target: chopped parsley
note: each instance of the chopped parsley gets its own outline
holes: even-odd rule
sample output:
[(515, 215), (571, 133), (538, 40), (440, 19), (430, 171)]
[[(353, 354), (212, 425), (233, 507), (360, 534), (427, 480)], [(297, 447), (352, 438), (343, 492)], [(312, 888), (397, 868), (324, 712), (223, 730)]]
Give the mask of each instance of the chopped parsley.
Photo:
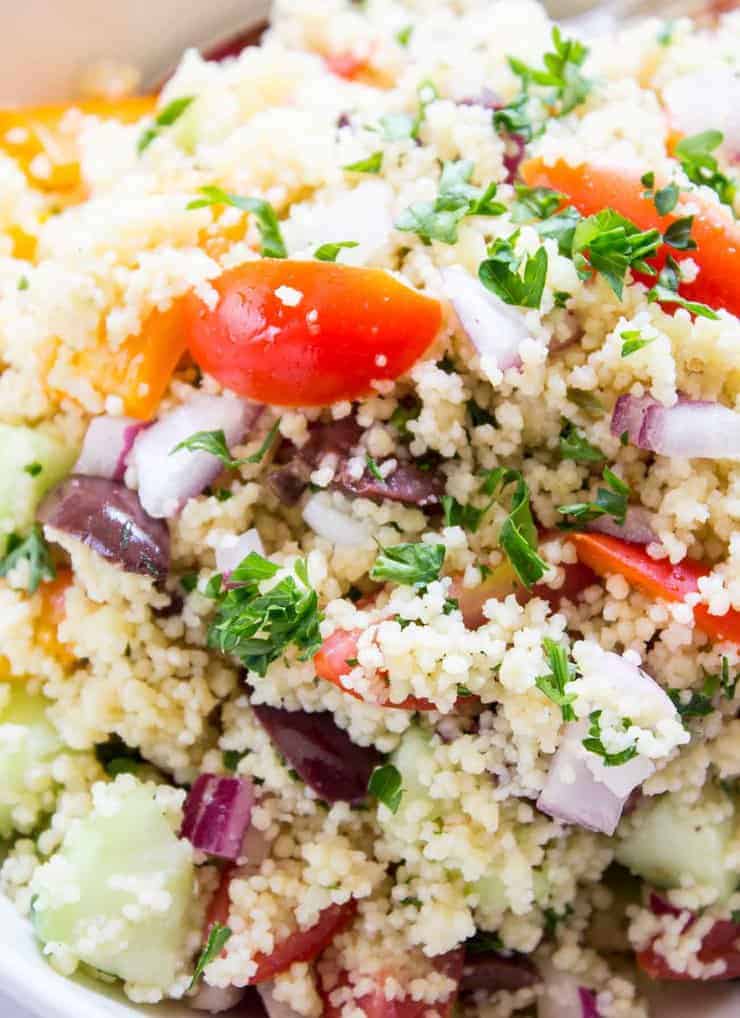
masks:
[(418, 419), (421, 412), (421, 405), (419, 401), (414, 398), (408, 398), (401, 401), (395, 409), (390, 417), (389, 422), (404, 438), (410, 434), (408, 426), (409, 422)]
[(429, 544), (418, 542), (401, 544), (387, 548), (381, 548), (374, 564), (369, 573), (370, 579), (378, 581), (390, 581), (400, 584), (422, 588), (439, 578), (445, 555), (445, 546), (440, 544)]
[(678, 219), (673, 222), (664, 233), (664, 242), (675, 249), (680, 250), (694, 250), (697, 246), (696, 242), (691, 236), (691, 229), (693, 225), (693, 216), (687, 216)]
[(385, 479), (379, 468), (377, 462), (368, 453), (366, 456), (366, 466), (373, 477), (382, 483), (385, 483)]
[(520, 184), (515, 184), (516, 200), (511, 208), (511, 217), (514, 222), (526, 222), (534, 218), (543, 219), (550, 218), (559, 208), (566, 197), (561, 193), (545, 187), (530, 187)]
[(50, 581), (56, 578), (56, 570), (51, 558), (49, 547), (44, 537), (41, 525), (36, 522), (26, 538), (21, 537), (15, 533), (11, 533), (7, 538), (4, 557), (0, 561), (0, 577), (5, 577), (24, 560), (28, 562), (28, 591), (31, 595), (36, 592), (43, 581)]
[(270, 663), (280, 657), (288, 646), (294, 645), (301, 651), (300, 660), (307, 660), (318, 650), (322, 642), (319, 627), (322, 616), (319, 610), (317, 593), (310, 585), (305, 561), (299, 560), (293, 565), (293, 574), (285, 575), (265, 592), (260, 591), (263, 581), (272, 580), (280, 570), (276, 565), (252, 551), (231, 573), (229, 589), (222, 589), (222, 577), (218, 573), (208, 584), (205, 593), (217, 602), (215, 618), (208, 630), (208, 645), (223, 653), (232, 654), (241, 660), (246, 668), (264, 676)]
[(681, 276), (680, 267), (673, 257), (669, 255), (665, 265), (658, 277), (657, 283), (648, 291), (647, 296), (649, 302), (653, 303), (657, 301), (679, 305), (695, 315), (713, 320), (718, 318), (717, 313), (705, 304), (685, 299), (678, 292), (678, 288), (681, 282)]
[(495, 184), (491, 184), (484, 190), (469, 184), (474, 165), (469, 159), (444, 163), (440, 179), (438, 198), (433, 202), (425, 201), (415, 202), (401, 213), (396, 223), (396, 228), (404, 232), (414, 232), (428, 244), (433, 240), (452, 245), (458, 241), (458, 223), (467, 216), (496, 216), (506, 211), (506, 206), (493, 200), (497, 189)]
[(222, 754), (222, 760), (224, 769), (232, 773), (236, 772), (239, 763), (246, 753), (233, 750), (225, 750)]
[(358, 246), (358, 242), (354, 241), (346, 241), (342, 242), (332, 242), (326, 243), (317, 248), (313, 256), (318, 260), (328, 262), (335, 262), (339, 253), (343, 249), (354, 248)]
[(566, 685), (576, 677), (576, 667), (569, 661), (567, 649), (546, 636), (543, 640), (543, 646), (550, 668), (550, 672), (536, 678), (535, 683), (538, 689), (554, 703), (561, 708), (563, 721), (576, 721), (576, 715), (572, 705), (576, 698), (575, 694), (566, 692)]
[(679, 187), (674, 183), (670, 183), (665, 187), (655, 192), (653, 200), (657, 211), (662, 215), (666, 215), (674, 210), (678, 201), (679, 193)]
[(215, 921), (210, 929), (206, 943), (196, 965), (188, 990), (192, 990), (201, 978), (206, 967), (220, 955), (232, 935), (232, 929)]
[(182, 450), (195, 452), (200, 451), (206, 452), (218, 458), (227, 469), (236, 469), (242, 465), (259, 463), (271, 446), (275, 438), (282, 418), (278, 418), (273, 424), (257, 452), (245, 458), (237, 459), (231, 456), (223, 429), (208, 431), (197, 432), (176, 445), (170, 452), (170, 456)]
[(708, 187), (716, 192), (721, 202), (732, 206), (737, 190), (737, 183), (720, 171), (718, 162), (713, 153), (722, 143), (724, 139), (722, 132), (715, 130), (709, 130), (699, 134), (683, 138), (676, 145), (675, 154), (688, 178), (694, 183)]
[(646, 337), (638, 330), (627, 330), (620, 333), (623, 342), (621, 352), (621, 357), (625, 358), (649, 345), (654, 341), (656, 337)]
[(256, 220), (261, 240), (261, 254), (266, 257), (279, 258), (287, 258), (287, 250), (281, 233), (277, 215), (272, 205), (263, 199), (255, 197), (245, 197), (229, 193), (216, 186), (206, 186), (199, 188), (203, 198), (195, 199), (188, 203), (187, 209), (196, 209), (216, 205), (228, 205), (253, 214)]
[(408, 47), (414, 28), (413, 24), (408, 24), (397, 31), (395, 37), (399, 45), (405, 48)]
[(523, 274), (519, 272), (523, 259), (515, 253), (512, 238), (507, 241), (498, 241), (488, 250), (489, 257), (480, 264), (478, 275), (484, 286), (507, 304), (527, 308), (539, 308), (546, 280), (548, 265), (548, 256), (544, 247), (538, 249), (535, 254), (525, 257)]
[(527, 92), (530, 83), (551, 88), (548, 99), (554, 115), (562, 116), (570, 112), (577, 106), (584, 102), (592, 88), (592, 82), (584, 76), (581, 70), (589, 51), (579, 40), (563, 38), (559, 27), (554, 27), (552, 33), (553, 51), (544, 54), (543, 60), (544, 68), (534, 68), (515, 58), (509, 56), (508, 61), (513, 72), (521, 79), (523, 91)]
[(196, 589), (198, 581), (198, 574), (194, 572), (183, 574), (180, 578), (180, 584), (186, 593), (191, 593)]
[(547, 935), (553, 937), (558, 925), (572, 914), (573, 910), (572, 906), (567, 905), (562, 913), (557, 912), (551, 908), (546, 908), (543, 910), (544, 924), (544, 928)]
[(466, 406), (473, 427), (478, 427), (486, 425), (490, 425), (496, 429), (497, 423), (493, 413), (481, 407), (478, 403), (471, 399), (467, 401)]
[(602, 451), (588, 442), (582, 430), (571, 422), (566, 420), (559, 439), (559, 450), (561, 459), (584, 463), (593, 462), (601, 462), (606, 458)]
[(556, 308), (566, 308), (567, 302), (572, 296), (569, 292), (557, 290), (553, 292), (554, 303)]
[(43, 471), (43, 467), (41, 463), (35, 461), (31, 463), (26, 465), (23, 469), (25, 473), (32, 477), (36, 477), (40, 475)]
[(684, 698), (682, 690), (671, 688), (667, 690), (668, 695), (672, 701), (679, 715), (683, 719), (706, 716), (713, 712), (712, 695), (707, 692), (707, 683), (701, 691), (691, 691), (688, 701)]
[(442, 497), (443, 517), (444, 526), (459, 526), (467, 532), (476, 533), (483, 518), (493, 503), (481, 508), (466, 504), (462, 504), (452, 496), (446, 495)]
[(388, 141), (395, 141), (410, 138), (414, 140), (418, 139), (421, 126), (426, 117), (426, 107), (438, 98), (438, 92), (432, 81), (424, 80), (417, 86), (417, 93), (419, 100), (419, 106), (416, 114), (412, 115), (404, 112), (388, 114), (381, 117), (379, 123), (384, 139)]
[(664, 21), (656, 37), (657, 42), (663, 47), (667, 47), (672, 44), (676, 25), (676, 19), (671, 18)]
[(538, 582), (547, 570), (548, 566), (538, 553), (537, 530), (531, 513), (529, 489), (521, 473), (515, 470), (500, 467), (488, 472), (482, 490), (488, 495), (500, 497), (510, 484), (515, 484), (510, 511), (502, 526), (499, 536), (499, 545), (507, 557), (519, 580), (528, 588)]
[(573, 518), (559, 526), (563, 529), (572, 529), (605, 515), (611, 515), (620, 526), (624, 525), (627, 510), (630, 491), (626, 483), (608, 468), (604, 468), (603, 479), (607, 486), (606, 488), (598, 488), (595, 501), (570, 504), (558, 507), (558, 511), (561, 515)]
[(605, 407), (599, 398), (590, 391), (569, 387), (566, 392), (567, 399), (593, 418), (599, 418), (605, 415)]
[(629, 267), (650, 275), (655, 275), (655, 271), (647, 264), (646, 259), (656, 254), (661, 243), (661, 233), (656, 229), (641, 231), (629, 220), (609, 207), (600, 212), (580, 221), (574, 231), (572, 250), (573, 261), (582, 278), (586, 279), (593, 270), (603, 275), (618, 298), (622, 298), (626, 272)]
[(504, 948), (504, 944), (498, 934), (481, 930), (477, 930), (475, 934), (470, 938), (466, 940), (464, 945), (466, 954), (480, 954), (492, 952), (501, 952)]
[(547, 110), (541, 100), (523, 91), (505, 106), (495, 110), (493, 114), (493, 126), (499, 134), (506, 134), (519, 137), (525, 144), (543, 133), (545, 122), (547, 118)]
[(18, 278), (17, 289), (20, 291), (24, 291), (28, 289), (30, 284), (28, 279), (24, 274)]
[(116, 735), (112, 735), (106, 742), (97, 744), (94, 751), (96, 758), (108, 776), (113, 777), (125, 773), (136, 773), (139, 768), (145, 761), (138, 749), (131, 747)]
[(344, 166), (343, 169), (348, 172), (374, 174), (378, 174), (382, 169), (384, 153), (380, 149), (365, 159)]
[(582, 218), (579, 212), (573, 206), (568, 206), (560, 212), (535, 225), (540, 236), (544, 239), (554, 239), (558, 246), (559, 253), (566, 257), (572, 257), (575, 231)]
[(146, 128), (140, 136), (137, 145), (137, 150), (140, 156), (160, 134), (163, 128), (171, 126), (182, 116), (195, 100), (195, 96), (184, 96), (172, 100), (156, 117), (152, 125)]
[[(611, 753), (606, 750), (603, 744), (600, 723), (602, 710), (595, 710), (589, 716), (589, 736), (581, 741), (583, 745), (588, 751), (601, 757), (605, 766), (610, 767), (623, 765), (636, 757), (638, 752), (636, 745), (632, 745), (617, 753)], [(630, 726), (631, 722), (626, 718), (621, 721), (626, 731)]]
[(402, 799), (403, 791), (401, 774), (392, 763), (374, 767), (368, 783), (368, 793), (382, 802), (394, 815), (398, 810)]

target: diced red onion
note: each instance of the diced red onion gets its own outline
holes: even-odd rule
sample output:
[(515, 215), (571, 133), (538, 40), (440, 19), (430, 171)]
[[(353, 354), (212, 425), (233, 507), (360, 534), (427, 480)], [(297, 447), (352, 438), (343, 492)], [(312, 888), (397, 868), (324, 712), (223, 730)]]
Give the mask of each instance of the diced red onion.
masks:
[(626, 432), (630, 442), (635, 446), (639, 443), (640, 434), (645, 416), (649, 408), (657, 404), (656, 400), (649, 396), (637, 397), (630, 395), (624, 395), (617, 399), (613, 413), (611, 424), (611, 431), (614, 436), (619, 437)]
[(520, 364), (519, 348), (529, 336), (529, 332), (520, 314), (508, 306), (495, 295), (489, 291), (475, 278), (458, 265), (442, 270), (443, 288), (446, 295), (453, 305), (462, 329), (481, 357), (492, 358), (500, 370), (504, 371)]
[(241, 442), (259, 417), (262, 408), (231, 395), (216, 396), (198, 393), (179, 407), (160, 418), (136, 440), (131, 455), (138, 474), (139, 496), (145, 509), (154, 517), (165, 518), (175, 515), (191, 497), (197, 495), (216, 478), (223, 468), (218, 458), (206, 452), (183, 450), (171, 452), (177, 445), (197, 432), (223, 430), (229, 447)]
[(259, 984), (257, 989), (267, 1014), (268, 1018), (300, 1018), (297, 1012), (292, 1009), (288, 1004), (275, 999), (274, 990), (274, 983), (270, 981)]
[(579, 993), (581, 1009), (581, 1018), (599, 1018), (596, 996), (594, 992), (584, 987), (579, 987)]
[(494, 110), (500, 108), (502, 104), (500, 97), (492, 89), (487, 86), (483, 86), (477, 95), (463, 96), (465, 97), (456, 100), (457, 104), (463, 106), (479, 106), (488, 110)]
[(194, 847), (214, 856), (234, 861), (239, 858), (244, 836), (251, 819), (254, 796), (252, 783), (245, 778), (208, 774), (202, 774), (193, 785), (185, 803), (181, 836), (189, 840)]
[(542, 994), (538, 1000), (537, 1018), (601, 1018), (596, 1003), (596, 996), (593, 991), (582, 986), (574, 975), (556, 968), (551, 962), (541, 967), (545, 985)]
[(254, 527), (240, 535), (228, 534), (223, 536), (215, 550), (216, 566), (218, 571), (222, 574), (228, 574), (235, 569), (252, 551), (264, 557), (265, 550), (259, 533)]
[(619, 538), (629, 542), (645, 545), (658, 539), (650, 523), (650, 513), (641, 506), (630, 506), (627, 510), (624, 524), (620, 525), (612, 516), (606, 515), (594, 520), (587, 525), (588, 530), (595, 531)]
[(536, 985), (540, 980), (537, 968), (527, 956), (516, 954), (508, 955), (494, 951), (478, 953), (466, 953), (460, 985), (460, 992), (464, 993), (479, 990), (486, 990), (492, 993), (502, 990), (514, 991)]
[(278, 750), (283, 755), (305, 783), (311, 787), (320, 798), (328, 802), (345, 801), (355, 803), (365, 799), (369, 778), (380, 759), (374, 748), (357, 746), (345, 731), (339, 728), (329, 712), (308, 713), (300, 710), (290, 711), (264, 705), (253, 704), (252, 709)]
[(224, 988), (211, 986), (202, 979), (194, 994), (186, 999), (186, 1003), (191, 1009), (212, 1014), (218, 1014), (229, 1011), (242, 1002), (246, 992), (246, 988), (230, 986)]
[(324, 492), (317, 492), (307, 501), (302, 513), (304, 521), (316, 534), (338, 547), (361, 547), (367, 545), (370, 538), (370, 530), (367, 523), (342, 511), (333, 504), (330, 496)]
[(80, 454), (74, 469), (75, 474), (99, 477), (117, 481), (123, 480), (129, 453), (139, 433), (148, 425), (144, 422), (126, 417), (113, 417), (105, 415), (92, 418), (89, 424)]
[(503, 159), (503, 163), (506, 170), (506, 183), (513, 184), (518, 177), (520, 166), (524, 159), (526, 152), (526, 143), (524, 139), (521, 135), (515, 133), (509, 135), (504, 139), (505, 149)]
[(740, 460), (740, 414), (721, 404), (715, 403), (681, 400), (669, 408), (657, 403), (646, 410), (637, 445), (662, 455), (674, 457)]
[(96, 477), (81, 477), (72, 475), (51, 491), (40, 507), (38, 515), (42, 522), (80, 540), (98, 554), (127, 571), (160, 579), (168, 574), (170, 562), (170, 538), (167, 526), (163, 521), (154, 519), (145, 512), (140, 503), (137, 493), (114, 481)]

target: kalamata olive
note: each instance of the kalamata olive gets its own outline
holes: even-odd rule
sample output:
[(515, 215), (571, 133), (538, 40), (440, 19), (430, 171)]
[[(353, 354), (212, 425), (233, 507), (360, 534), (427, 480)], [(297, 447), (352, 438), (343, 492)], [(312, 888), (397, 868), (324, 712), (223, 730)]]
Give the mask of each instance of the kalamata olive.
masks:
[(141, 506), (137, 493), (114, 481), (102, 478), (72, 475), (52, 490), (40, 507), (39, 519), (50, 526), (79, 539), (98, 554), (129, 572), (150, 576), (158, 580), (167, 575), (170, 561), (170, 540), (167, 524), (148, 515)]
[(493, 951), (478, 953), (467, 952), (464, 962), (460, 987), (461, 993), (479, 990), (494, 992), (500, 990), (514, 991), (532, 986), (541, 980), (534, 964), (526, 956), (517, 954), (507, 955)]

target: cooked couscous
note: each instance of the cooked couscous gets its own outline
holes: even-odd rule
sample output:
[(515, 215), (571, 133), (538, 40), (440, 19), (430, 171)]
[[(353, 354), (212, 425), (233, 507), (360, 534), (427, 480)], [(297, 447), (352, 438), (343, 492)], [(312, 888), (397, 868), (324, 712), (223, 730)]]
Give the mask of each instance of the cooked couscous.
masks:
[[(454, 1007), (463, 1018), (648, 1018), (662, 983), (740, 978), (740, 358), (740, 66), (740, 14), (628, 24), (619, 34), (579, 41), (532, 0), (278, 0), (262, 43), (217, 61), (189, 51), (157, 97), (97, 94), (72, 107), (0, 112), (0, 835), (6, 846), (1, 886), (33, 924), (40, 950), (55, 969), (117, 981), (134, 1003), (177, 999), (203, 1012), (261, 1006), (271, 1018), (447, 1018)], [(111, 67), (88, 80), (126, 90), (136, 75)]]

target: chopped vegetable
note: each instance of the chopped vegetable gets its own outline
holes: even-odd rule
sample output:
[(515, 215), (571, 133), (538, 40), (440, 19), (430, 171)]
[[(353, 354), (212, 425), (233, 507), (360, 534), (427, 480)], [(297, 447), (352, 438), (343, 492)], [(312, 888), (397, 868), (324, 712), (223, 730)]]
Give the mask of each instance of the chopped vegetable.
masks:
[(365, 159), (343, 166), (344, 170), (350, 172), (376, 174), (380, 172), (382, 168), (384, 153), (381, 149)]
[(548, 99), (556, 114), (561, 116), (570, 112), (585, 101), (592, 89), (592, 82), (584, 76), (581, 70), (589, 51), (580, 41), (573, 39), (564, 39), (559, 28), (555, 26), (552, 32), (554, 51), (545, 53), (543, 58), (544, 69), (534, 68), (517, 59), (509, 57), (509, 64), (514, 73), (521, 78), (525, 92), (530, 83), (553, 88)]
[(511, 252), (500, 248), (489, 250), (489, 257), (479, 265), (479, 278), (485, 287), (507, 304), (527, 308), (539, 308), (544, 290), (547, 275), (548, 263), (547, 253), (543, 246), (535, 254), (524, 258), (524, 273), (520, 274), (519, 269), (523, 261), (517, 255), (512, 259)]
[(265, 257), (282, 259), (287, 257), (287, 251), (281, 233), (277, 215), (273, 207), (264, 199), (253, 197), (244, 197), (228, 193), (216, 186), (205, 186), (200, 188), (202, 198), (192, 200), (188, 205), (187, 209), (196, 209), (216, 205), (228, 205), (253, 214), (256, 220), (261, 240), (261, 254)]
[(558, 511), (561, 515), (572, 517), (563, 527), (577, 526), (591, 521), (608, 514), (613, 517), (617, 524), (624, 525), (626, 517), (630, 489), (622, 480), (609, 469), (605, 467), (603, 473), (603, 478), (607, 486), (606, 488), (598, 488), (595, 501), (570, 504), (558, 507)]
[(367, 791), (385, 805), (393, 814), (397, 813), (403, 795), (402, 778), (397, 768), (392, 764), (385, 764), (374, 769), (368, 782)]
[(401, 544), (387, 548), (381, 548), (374, 564), (370, 571), (370, 578), (379, 581), (388, 581), (422, 588), (439, 578), (445, 555), (445, 546), (440, 544), (427, 544), (420, 542)]
[(506, 206), (492, 200), (496, 193), (496, 184), (491, 184), (483, 191), (469, 183), (475, 164), (468, 160), (460, 160), (456, 162), (445, 162), (439, 184), (439, 193), (435, 202), (417, 202), (401, 213), (395, 225), (398, 230), (417, 233), (426, 243), (436, 240), (446, 244), (455, 244), (458, 239), (458, 223), (467, 216), (497, 216), (506, 211)]
[(552, 701), (561, 708), (562, 716), (564, 721), (575, 721), (576, 717), (572, 704), (576, 698), (574, 694), (566, 692), (566, 685), (576, 677), (575, 666), (569, 661), (567, 649), (546, 637), (543, 641), (543, 647), (550, 666), (550, 674), (539, 676), (535, 681), (536, 686)]
[(207, 942), (198, 959), (191, 982), (188, 989), (193, 990), (202, 976), (206, 967), (220, 955), (232, 935), (231, 929), (218, 923), (214, 923), (209, 933)]
[(23, 538), (12, 532), (7, 539), (5, 556), (0, 561), (0, 577), (5, 577), (23, 562), (28, 562), (27, 590), (32, 594), (37, 591), (42, 581), (50, 581), (56, 578), (56, 570), (40, 525), (35, 523), (27, 538)]
[(195, 100), (195, 96), (182, 96), (174, 99), (157, 114), (152, 125), (144, 130), (139, 138), (137, 146), (138, 153), (142, 154), (161, 133), (163, 128), (171, 126), (182, 116)]
[(502, 526), (499, 536), (499, 544), (506, 555), (519, 580), (528, 588), (540, 580), (548, 568), (547, 564), (538, 553), (537, 531), (531, 514), (529, 489), (519, 471), (498, 468), (488, 473), (483, 489), (488, 495), (501, 494), (512, 482), (516, 485), (511, 502), (511, 509)]
[(210, 855), (233, 861), (239, 858), (243, 839), (250, 822), (254, 799), (252, 782), (245, 778), (228, 777), (212, 774), (201, 774), (192, 786), (185, 804), (181, 836), (188, 839), (194, 847)]

